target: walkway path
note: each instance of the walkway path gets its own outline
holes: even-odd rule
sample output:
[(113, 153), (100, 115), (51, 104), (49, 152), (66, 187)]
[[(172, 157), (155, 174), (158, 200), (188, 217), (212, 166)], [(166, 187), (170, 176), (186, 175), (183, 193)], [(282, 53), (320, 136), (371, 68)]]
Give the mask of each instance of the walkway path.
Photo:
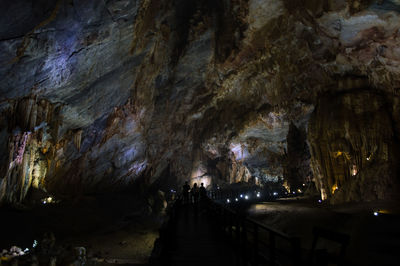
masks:
[(162, 257), (162, 265), (181, 266), (215, 266), (228, 265), (235, 266), (237, 261), (235, 254), (233, 245), (217, 230), (213, 220), (209, 213), (204, 209), (196, 209), (189, 205), (179, 206), (175, 221), (171, 224), (170, 233)]

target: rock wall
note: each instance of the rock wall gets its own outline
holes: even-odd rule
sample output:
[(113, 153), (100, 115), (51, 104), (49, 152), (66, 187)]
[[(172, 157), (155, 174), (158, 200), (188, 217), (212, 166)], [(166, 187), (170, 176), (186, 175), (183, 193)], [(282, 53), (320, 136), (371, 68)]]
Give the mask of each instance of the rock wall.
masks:
[[(293, 183), (299, 182), (291, 178), (298, 169), (305, 173), (310, 161), (303, 147), (305, 134), (311, 147), (311, 164), (317, 187), (324, 196), (344, 201), (369, 199), (371, 188), (375, 188), (374, 198), (391, 198), (385, 188), (397, 180), (397, 170), (391, 166), (397, 157), (395, 146), (400, 132), (398, 95), (400, 86), (399, 48), (400, 5), (398, 1), (353, 1), (225, 0), (221, 1), (167, 0), (115, 0), (103, 2), (64, 0), (29, 3), (22, 0), (1, 2), (0, 57), (0, 156), (0, 201), (21, 201), (32, 186), (61, 195), (70, 195), (119, 189), (139, 183), (147, 188), (177, 186), (187, 179), (207, 179), (210, 184), (243, 180), (270, 182), (284, 177)], [(367, 169), (363, 160), (368, 152), (378, 152), (380, 161)], [(359, 106), (370, 100), (360, 88), (377, 95), (376, 108)], [(331, 106), (334, 117), (330, 124), (325, 120), (330, 113), (323, 106)], [(350, 159), (332, 155), (334, 151), (347, 152)], [(374, 141), (369, 136), (370, 122), (374, 125)], [(357, 124), (359, 129), (347, 129), (346, 123)], [(301, 134), (293, 134), (290, 124), (301, 130)], [(357, 174), (353, 178), (349, 172), (354, 163)], [(382, 172), (383, 178), (377, 180), (374, 173)], [(375, 120), (360, 117), (371, 113)], [(340, 190), (332, 193), (332, 186), (337, 184)], [(339, 106), (352, 111), (339, 113)], [(352, 92), (358, 101), (347, 99)], [(357, 130), (363, 135), (360, 141), (356, 136)]]
[[(298, 128), (294, 123), (290, 123), (289, 130), (287, 136), (287, 151), (283, 166), (284, 166), (284, 175), (287, 181), (291, 191), (297, 191), (297, 189), (303, 190), (305, 187), (309, 187), (313, 178), (313, 173), (310, 164), (311, 155), (309, 149), (307, 141), (307, 137), (306, 128)], [(318, 143), (318, 140), (314, 141)], [(327, 131), (330, 129), (326, 129)]]
[[(3, 157), (3, 164), (1, 168), (1, 173), (3, 177), (0, 181), (0, 201), (20, 201), (24, 199), (31, 185), (36, 188), (45, 190), (45, 180), (44, 178), (51, 167), (51, 161), (54, 156), (54, 137), (57, 133), (58, 126), (57, 121), (58, 107), (43, 99), (39, 100), (34, 95), (14, 102), (6, 109), (8, 120), (3, 120), (5, 127), (13, 130), (10, 132), (5, 132), (5, 136), (4, 140), (7, 144), (7, 148), (8, 154)], [(51, 125), (54, 131), (47, 131), (46, 128)]]
[(312, 164), (316, 177), (316, 182), (324, 198), (332, 198), (332, 202), (354, 201), (384, 199), (395, 199), (399, 191), (398, 168), (397, 164), (398, 158), (398, 138), (394, 131), (395, 125), (393, 120), (392, 107), (391, 99), (387, 99), (384, 95), (370, 89), (364, 89), (345, 93), (339, 95), (322, 97), (310, 121), (309, 128), (309, 139), (312, 152)]

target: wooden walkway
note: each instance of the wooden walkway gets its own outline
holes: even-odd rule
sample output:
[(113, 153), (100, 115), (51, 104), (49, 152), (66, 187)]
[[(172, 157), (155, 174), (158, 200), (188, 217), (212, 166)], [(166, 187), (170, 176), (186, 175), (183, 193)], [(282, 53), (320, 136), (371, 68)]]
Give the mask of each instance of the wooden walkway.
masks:
[(196, 208), (191, 205), (183, 205), (178, 207), (176, 212), (168, 226), (169, 227), (164, 237), (162, 252), (158, 262), (153, 265), (180, 266), (214, 266), (229, 265), (233, 266), (238, 265), (234, 247), (217, 228), (215, 221), (205, 207), (203, 208), (200, 207)]
[(246, 217), (242, 214), (213, 201), (206, 201), (197, 208), (190, 204), (182, 205), (178, 200), (170, 210), (169, 220), (160, 231), (160, 237), (156, 244), (150, 265), (155, 266), (213, 266), (226, 265), (231, 266), (266, 265), (271, 266), (322, 265), (318, 260), (319, 256), (314, 256), (318, 250), (315, 250), (318, 238), (324, 238), (332, 240), (341, 246), (341, 254), (334, 254), (330, 257), (324, 256), (324, 263), (333, 262), (337, 265), (347, 265), (344, 260), (345, 256), (345, 251), (349, 241), (349, 236), (327, 230), (315, 228), (313, 245), (311, 251), (304, 252), (298, 237), (290, 236), (261, 224), (256, 221)]

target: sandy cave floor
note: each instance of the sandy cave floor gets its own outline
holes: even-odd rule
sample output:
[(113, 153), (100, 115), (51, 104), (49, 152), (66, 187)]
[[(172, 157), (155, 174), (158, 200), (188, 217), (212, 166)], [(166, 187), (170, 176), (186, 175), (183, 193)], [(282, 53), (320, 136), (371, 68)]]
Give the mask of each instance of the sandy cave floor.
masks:
[(40, 243), (45, 233), (54, 233), (56, 245), (64, 247), (85, 247), (88, 261), (96, 259), (97, 265), (120, 264), (142, 264), (146, 263), (152, 251), (155, 240), (158, 236), (158, 230), (163, 220), (158, 216), (148, 214), (148, 207), (136, 198), (128, 194), (120, 194), (97, 197), (84, 197), (73, 202), (32, 206), (18, 210), (10, 208), (4, 208), (0, 210), (0, 222), (2, 230), (0, 240), (0, 250), (7, 249), (14, 245), (23, 248), (31, 248), (35, 239)]

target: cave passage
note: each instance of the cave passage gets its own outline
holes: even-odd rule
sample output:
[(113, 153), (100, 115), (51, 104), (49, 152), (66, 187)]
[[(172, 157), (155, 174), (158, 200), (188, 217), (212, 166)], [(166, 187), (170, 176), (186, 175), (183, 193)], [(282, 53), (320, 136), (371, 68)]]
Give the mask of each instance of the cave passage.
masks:
[[(398, 265), (400, 185), (400, 0), (163, 0), (115, 0), (99, 1), (77, 0), (0, 0), (0, 229), (0, 265), (152, 265), (206, 264), (257, 265)], [(195, 207), (183, 199), (186, 193), (196, 195), (197, 187), (209, 194), (208, 205), (199, 207), (196, 220)]]

